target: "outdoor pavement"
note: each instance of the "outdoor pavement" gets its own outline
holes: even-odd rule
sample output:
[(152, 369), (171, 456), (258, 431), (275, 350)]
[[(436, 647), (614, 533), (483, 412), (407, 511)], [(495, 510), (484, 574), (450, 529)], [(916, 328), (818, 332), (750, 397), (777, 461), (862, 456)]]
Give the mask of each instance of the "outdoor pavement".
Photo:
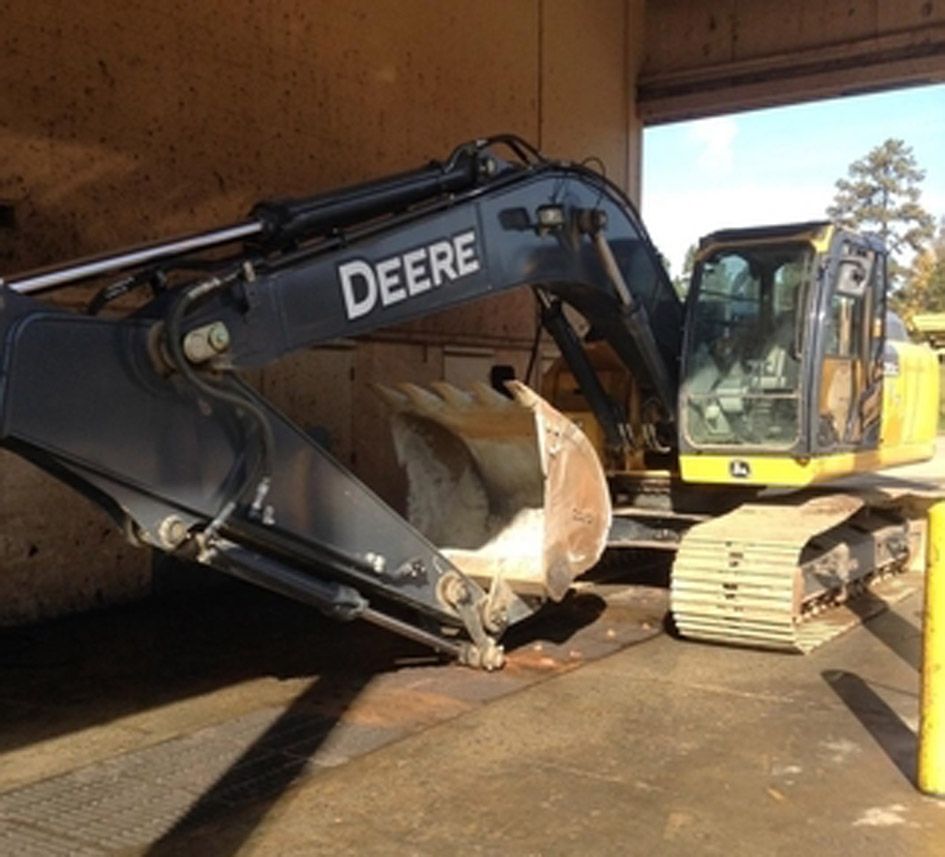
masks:
[[(623, 577), (585, 582), (573, 598), (512, 634), (510, 664), (503, 672), (488, 675), (439, 661), (413, 645), (362, 625), (334, 625), (302, 607), (231, 583), (0, 634), (0, 855), (226, 855), (391, 854), (930, 855), (945, 855), (945, 802), (922, 796), (914, 789), (922, 575), (907, 574), (885, 593), (890, 608), (806, 657), (700, 645), (678, 640), (665, 631), (667, 559), (640, 554), (629, 556)], [(945, 480), (944, 458), (898, 478)]]

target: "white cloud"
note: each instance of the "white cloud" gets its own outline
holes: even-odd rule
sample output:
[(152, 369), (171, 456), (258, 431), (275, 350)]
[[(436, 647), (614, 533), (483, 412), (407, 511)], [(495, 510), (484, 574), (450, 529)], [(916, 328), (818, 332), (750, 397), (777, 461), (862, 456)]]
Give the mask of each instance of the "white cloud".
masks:
[(644, 196), (641, 213), (651, 237), (658, 248), (670, 261), (673, 275), (680, 275), (686, 250), (703, 236), (719, 229), (759, 226), (826, 219), (825, 210), (832, 197), (832, 189), (824, 186), (780, 183), (752, 183), (738, 184), (734, 182), (723, 186), (695, 188), (684, 191), (660, 193), (657, 189)]
[(700, 148), (696, 157), (696, 163), (701, 169), (712, 172), (730, 173), (734, 165), (734, 157), (733, 144), (738, 132), (737, 120), (730, 116), (722, 116), (692, 122), (687, 131), (687, 136)]

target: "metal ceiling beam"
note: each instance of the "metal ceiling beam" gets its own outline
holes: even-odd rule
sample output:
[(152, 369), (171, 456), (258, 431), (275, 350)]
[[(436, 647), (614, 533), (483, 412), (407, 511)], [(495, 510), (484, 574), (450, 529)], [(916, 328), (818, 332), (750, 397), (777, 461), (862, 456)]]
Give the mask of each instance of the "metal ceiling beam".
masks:
[(888, 35), (851, 41), (825, 47), (802, 49), (786, 53), (669, 71), (641, 72), (637, 89), (637, 104), (641, 120), (650, 125), (830, 97), (945, 81), (945, 25), (935, 24)]

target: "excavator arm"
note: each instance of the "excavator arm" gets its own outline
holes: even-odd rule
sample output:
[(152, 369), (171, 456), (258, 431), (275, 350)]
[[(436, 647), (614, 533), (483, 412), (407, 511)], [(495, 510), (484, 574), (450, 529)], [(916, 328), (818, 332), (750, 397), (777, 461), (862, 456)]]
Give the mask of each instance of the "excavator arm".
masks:
[[(513, 137), (462, 145), (444, 163), (308, 199), (260, 203), (246, 221), (225, 228), (0, 280), (0, 442), (100, 503), (137, 542), (201, 562), (317, 607), (340, 619), (364, 618), (486, 669), (501, 665), (502, 651), (497, 642), (506, 626), (532, 614), (540, 599), (514, 591), (498, 575), (487, 590), (240, 379), (237, 371), (265, 365), (294, 350), (383, 328), (523, 285), (535, 289), (545, 322), (613, 446), (632, 442), (625, 418), (601, 387), (561, 306), (568, 303), (589, 321), (593, 336), (605, 340), (656, 402), (666, 425), (674, 423), (682, 308), (630, 203), (614, 185), (585, 167), (548, 161)], [(91, 309), (138, 286), (151, 288), (151, 298), (127, 316), (81, 315), (39, 299), (47, 291), (108, 277)], [(545, 470), (556, 453), (547, 440), (569, 434), (550, 409), (535, 412), (549, 433), (539, 445)], [(582, 515), (605, 529), (610, 515), (599, 506), (573, 509), (574, 526), (584, 526)], [(444, 626), (465, 629), (465, 640), (439, 630)], [(513, 152), (509, 161), (496, 156), (499, 144)]]

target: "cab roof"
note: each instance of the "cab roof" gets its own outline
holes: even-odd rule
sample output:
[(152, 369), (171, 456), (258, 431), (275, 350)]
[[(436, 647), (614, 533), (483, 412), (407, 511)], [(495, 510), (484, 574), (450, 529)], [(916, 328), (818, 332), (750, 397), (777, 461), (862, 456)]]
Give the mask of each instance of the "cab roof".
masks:
[(869, 233), (858, 233), (827, 220), (719, 230), (709, 234), (700, 239), (699, 248), (700, 253), (709, 247), (716, 245), (789, 241), (812, 242), (828, 239), (830, 229), (834, 229), (841, 235), (857, 236), (875, 251), (881, 253), (886, 253), (885, 244), (879, 236)]
[(825, 230), (833, 224), (829, 221), (811, 221), (799, 223), (772, 225), (744, 228), (726, 229), (713, 232), (701, 238), (699, 246), (701, 250), (711, 244), (753, 242), (768, 240), (774, 240), (795, 239), (801, 241), (814, 239), (822, 236)]

